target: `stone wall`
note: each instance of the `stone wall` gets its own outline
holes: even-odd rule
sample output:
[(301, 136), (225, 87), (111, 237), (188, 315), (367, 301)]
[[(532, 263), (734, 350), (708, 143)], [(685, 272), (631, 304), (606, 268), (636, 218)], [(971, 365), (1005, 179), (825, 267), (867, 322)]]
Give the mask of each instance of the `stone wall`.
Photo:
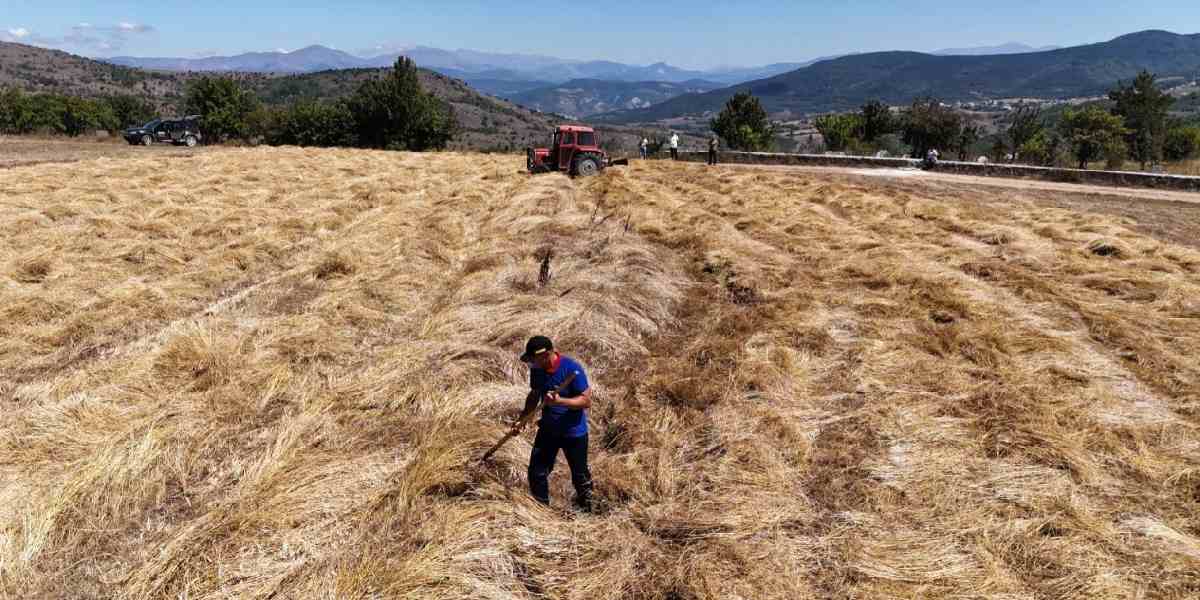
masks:
[[(1111, 186), (1169, 189), (1200, 192), (1200, 177), (1145, 173), (1067, 169), (1004, 164), (940, 161), (935, 170), (939, 172), (979, 176), (1027, 179)], [(921, 161), (915, 159), (822, 155), (720, 151), (718, 160), (723, 163), (746, 164), (875, 168), (920, 168)], [(688, 152), (680, 151), (680, 159), (693, 162), (706, 162), (707, 152)]]

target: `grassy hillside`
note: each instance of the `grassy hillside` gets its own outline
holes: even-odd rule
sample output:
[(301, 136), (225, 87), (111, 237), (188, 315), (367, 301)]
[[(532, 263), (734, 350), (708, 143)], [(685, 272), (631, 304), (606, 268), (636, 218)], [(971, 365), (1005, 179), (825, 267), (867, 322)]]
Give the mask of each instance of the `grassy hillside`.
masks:
[(0, 41), (0, 86), (14, 86), (30, 92), (48, 92), (73, 95), (96, 96), (119, 94), (135, 94), (152, 100), (160, 107), (172, 106), (182, 100), (182, 88), (190, 76), (186, 74), (152, 72), (102, 63), (60, 51)]
[(1036, 53), (990, 56), (939, 56), (910, 52), (884, 52), (854, 55), (822, 62), (788, 73), (707, 93), (682, 96), (646, 109), (619, 112), (602, 118), (614, 122), (646, 122), (707, 111), (717, 111), (736, 91), (749, 90), (760, 98), (770, 112), (810, 113), (853, 109), (874, 98), (893, 104), (905, 104), (920, 96), (932, 96), (947, 101), (966, 101), (993, 98), (1068, 98), (1105, 94), (1118, 80), (1128, 80), (1145, 68), (1165, 79), (1195, 80), (1200, 77), (1200, 34), (1178, 35), (1157, 30), (1124, 36), (1108, 42)]
[[(187, 83), (202, 75), (198, 73), (161, 73), (110, 65), (58, 51), (0, 42), (0, 86), (14, 86), (28, 91), (90, 96), (130, 93), (150, 99), (167, 115), (180, 114)], [(517, 150), (529, 145), (547, 143), (553, 127), (562, 122), (563, 118), (526, 109), (505, 101), (482, 95), (460, 81), (426, 70), (420, 70), (424, 88), (453, 106), (462, 131), (451, 147), (487, 150)], [(300, 99), (333, 99), (350, 95), (365, 80), (383, 76), (387, 69), (348, 69), (289, 76), (237, 73), (221, 75), (233, 77), (252, 90), (267, 104), (284, 104)], [(640, 136), (639, 132), (611, 126), (601, 132), (617, 151), (632, 153)]]
[(708, 91), (722, 86), (716, 83), (698, 80), (680, 83), (672, 83), (652, 81), (642, 82), (628, 82), (591, 79), (577, 79), (558, 85), (552, 85), (507, 96), (514, 102), (537, 110), (581, 117), (617, 110), (647, 107), (683, 94)]
[[(0, 171), (0, 373), (0, 596), (27, 598), (542, 598), (591, 600), (773, 598), (1191, 598), (1200, 593), (1200, 464), (1196, 433), (1200, 420), (1200, 251), (1151, 237), (1135, 219), (1049, 206), (1001, 192), (650, 161), (585, 180), (520, 174), (519, 157), (263, 148), (221, 150), (189, 158), (86, 162)], [(551, 508), (538, 506), (524, 490), (531, 431), (504, 448), (490, 465), (475, 461), (517, 415), (528, 375), (515, 356), (532, 333), (547, 333), (586, 365), (595, 391), (590, 448), (600, 510), (591, 516), (571, 512), (565, 464), (554, 474)], [(554, 249), (550, 280), (540, 284), (538, 255)], [(1082, 210), (1102, 208), (1105, 200), (1087, 196)]]

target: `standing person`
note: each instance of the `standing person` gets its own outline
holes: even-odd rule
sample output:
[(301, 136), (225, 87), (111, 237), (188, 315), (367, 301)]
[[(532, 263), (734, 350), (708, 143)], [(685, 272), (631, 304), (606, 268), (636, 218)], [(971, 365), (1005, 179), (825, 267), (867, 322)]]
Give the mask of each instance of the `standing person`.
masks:
[(640, 155), (642, 159), (647, 159), (648, 140), (644, 136), (640, 143)]
[(677, 133), (673, 132), (670, 138), (670, 152), (672, 160), (678, 160), (679, 137)]
[(719, 141), (718, 137), (714, 132), (708, 142), (708, 165), (716, 165), (719, 146)]
[(588, 433), (587, 410), (592, 405), (588, 379), (583, 367), (576, 361), (555, 351), (552, 341), (544, 336), (534, 336), (528, 340), (524, 354), (519, 358), (530, 367), (530, 392), (526, 399), (524, 415), (535, 410), (540, 400), (543, 407), (538, 431), (531, 452), (528, 474), (530, 490), (535, 499), (546, 505), (550, 503), (548, 479), (561, 449), (565, 455), (576, 492), (575, 504), (587, 513), (591, 511), (592, 480), (588, 465)]

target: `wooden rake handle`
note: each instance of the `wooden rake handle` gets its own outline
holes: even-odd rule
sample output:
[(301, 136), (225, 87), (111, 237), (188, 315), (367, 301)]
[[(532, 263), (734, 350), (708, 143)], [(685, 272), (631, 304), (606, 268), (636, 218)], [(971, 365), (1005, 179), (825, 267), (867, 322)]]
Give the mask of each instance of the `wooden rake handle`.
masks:
[[(485, 462), (506, 443), (518, 434), (520, 430), (526, 426), (533, 416), (541, 406), (543, 400), (539, 400), (538, 406), (522, 415), (517, 424), (483, 455), (480, 462)], [(575, 371), (568, 375), (564, 380), (554, 391), (559, 394), (564, 390), (573, 382), (579, 371)]]

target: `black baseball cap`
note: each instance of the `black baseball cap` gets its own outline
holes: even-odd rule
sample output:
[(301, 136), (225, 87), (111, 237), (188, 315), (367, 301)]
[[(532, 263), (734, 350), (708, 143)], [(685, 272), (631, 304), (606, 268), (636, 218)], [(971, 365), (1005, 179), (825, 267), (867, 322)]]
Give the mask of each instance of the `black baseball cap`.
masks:
[(553, 345), (550, 339), (544, 336), (534, 336), (527, 341), (525, 353), (521, 355), (520, 360), (527, 363), (531, 362), (534, 356), (553, 350)]

